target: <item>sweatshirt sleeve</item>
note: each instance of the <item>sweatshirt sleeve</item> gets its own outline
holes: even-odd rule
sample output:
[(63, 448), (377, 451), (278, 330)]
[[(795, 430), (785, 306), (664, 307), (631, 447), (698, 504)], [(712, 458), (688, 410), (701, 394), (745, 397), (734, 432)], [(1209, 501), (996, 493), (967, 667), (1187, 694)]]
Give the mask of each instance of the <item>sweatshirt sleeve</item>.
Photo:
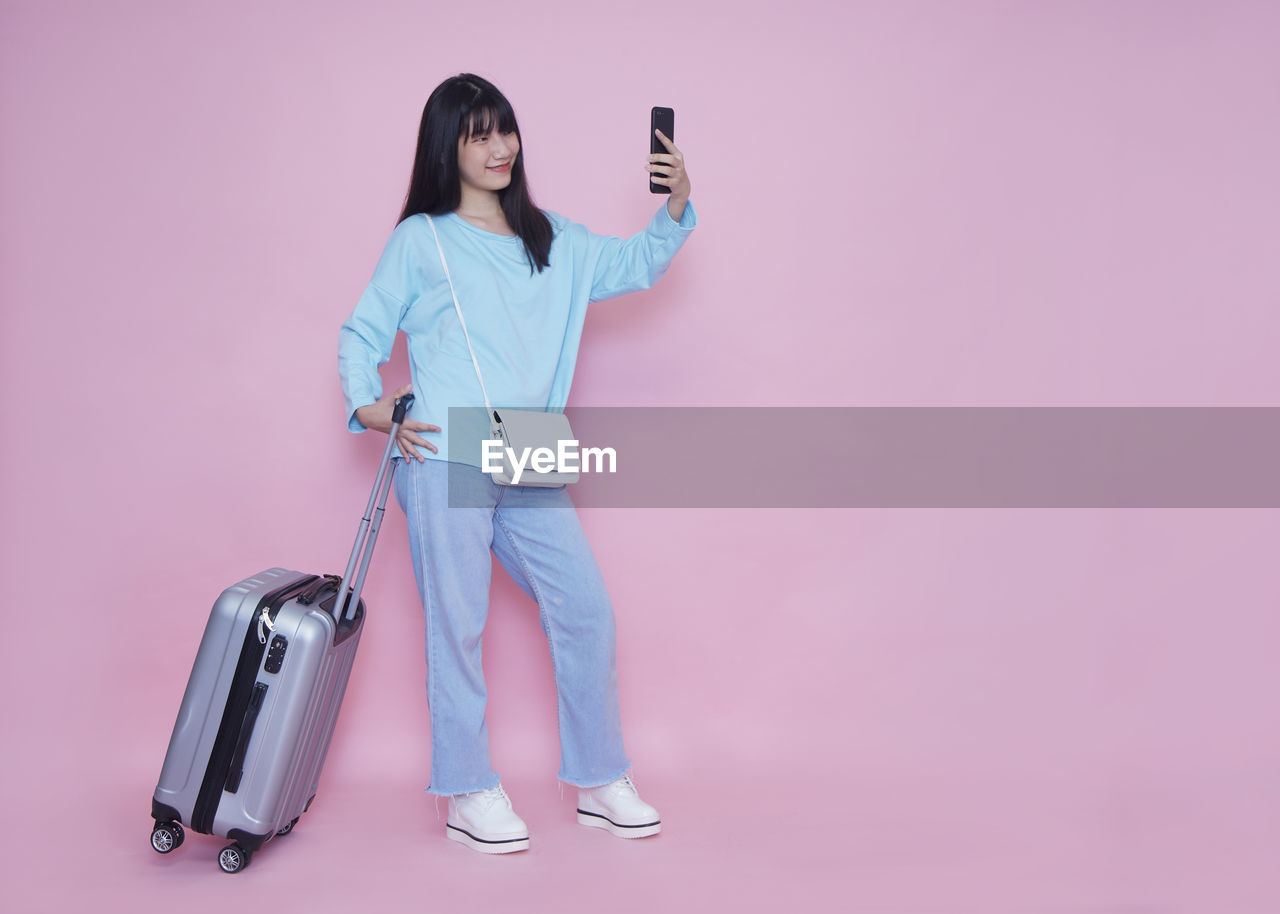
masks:
[(618, 296), (633, 291), (649, 288), (663, 276), (675, 255), (697, 224), (697, 215), (691, 200), (687, 201), (680, 222), (672, 220), (664, 200), (645, 230), (626, 240), (615, 236), (591, 235), (595, 257), (589, 301), (594, 302)]
[(420, 293), (421, 285), (420, 263), (412, 239), (410, 220), (406, 220), (397, 226), (383, 251), (371, 280), (339, 332), (338, 362), (348, 428), (353, 432), (364, 432), (365, 428), (354, 415), (358, 408), (375, 402), (382, 396), (382, 381), (377, 369), (389, 360), (396, 333), (410, 306)]

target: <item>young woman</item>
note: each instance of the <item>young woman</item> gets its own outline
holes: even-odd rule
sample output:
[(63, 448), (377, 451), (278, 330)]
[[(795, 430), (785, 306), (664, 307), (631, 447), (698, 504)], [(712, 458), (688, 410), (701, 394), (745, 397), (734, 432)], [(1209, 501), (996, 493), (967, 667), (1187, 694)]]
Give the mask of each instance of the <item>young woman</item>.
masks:
[[(481, 646), (490, 589), (491, 553), (538, 606), (553, 660), (561, 749), (560, 781), (578, 787), (578, 821), (622, 837), (642, 837), (660, 832), (659, 813), (638, 796), (622, 741), (616, 670), (615, 623), (610, 599), (566, 489), (499, 485), (481, 470), (479, 441), (489, 430), (450, 421), (449, 407), (476, 407), (484, 400), (441, 259), (443, 253), (491, 404), (558, 411), (566, 405), (588, 303), (649, 287), (660, 278), (696, 223), (683, 154), (659, 132), (668, 153), (648, 156), (650, 179), (671, 189), (646, 229), (630, 239), (598, 235), (555, 213), (535, 208), (526, 183), (519, 129), (510, 103), (490, 82), (469, 73), (445, 79), (425, 103), (407, 201), (368, 286), (340, 331), (339, 363), (349, 429), (390, 432), (393, 400), (413, 389), (417, 397), (397, 436), (396, 495), (407, 517), (414, 570), (426, 620), (427, 688), (431, 726), (431, 793), (450, 797), (446, 835), (483, 853), (526, 850), (530, 836), (490, 765)], [(389, 358), (397, 329), (407, 335), (412, 383), (384, 396), (377, 368)]]

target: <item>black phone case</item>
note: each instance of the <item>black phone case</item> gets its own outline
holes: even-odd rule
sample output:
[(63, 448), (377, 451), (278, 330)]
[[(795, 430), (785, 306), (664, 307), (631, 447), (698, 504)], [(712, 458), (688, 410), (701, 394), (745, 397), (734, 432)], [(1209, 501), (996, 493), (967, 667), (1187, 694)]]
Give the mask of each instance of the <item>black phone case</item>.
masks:
[[(659, 130), (674, 143), (674, 109), (666, 107), (655, 107), (651, 108), (650, 141), (650, 154), (668, 153), (666, 146), (659, 140), (654, 131)], [(650, 192), (658, 194), (671, 194), (671, 189), (665, 185), (655, 184), (651, 179), (649, 183)]]

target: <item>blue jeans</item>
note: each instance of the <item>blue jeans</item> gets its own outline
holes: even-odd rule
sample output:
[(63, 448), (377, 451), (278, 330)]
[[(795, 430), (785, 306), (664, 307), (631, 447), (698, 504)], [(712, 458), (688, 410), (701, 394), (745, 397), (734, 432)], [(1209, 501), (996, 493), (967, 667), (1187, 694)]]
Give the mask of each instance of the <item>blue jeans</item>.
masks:
[[(481, 638), (487, 618), (491, 573), (490, 549), (513, 579), (538, 604), (541, 624), (549, 643), (557, 694), (561, 764), (558, 779), (573, 786), (594, 787), (619, 779), (631, 766), (623, 748), (617, 683), (615, 625), (611, 600), (566, 488), (502, 487), (477, 468), (436, 459), (406, 461), (396, 456), (395, 490), (407, 518), (413, 565), (426, 622), (427, 692), (431, 726), (431, 772), (428, 792), (445, 796), (496, 787), (500, 776), (491, 768), (485, 715), (486, 691), (481, 660)], [(468, 507), (449, 507), (450, 485), (456, 502)]]

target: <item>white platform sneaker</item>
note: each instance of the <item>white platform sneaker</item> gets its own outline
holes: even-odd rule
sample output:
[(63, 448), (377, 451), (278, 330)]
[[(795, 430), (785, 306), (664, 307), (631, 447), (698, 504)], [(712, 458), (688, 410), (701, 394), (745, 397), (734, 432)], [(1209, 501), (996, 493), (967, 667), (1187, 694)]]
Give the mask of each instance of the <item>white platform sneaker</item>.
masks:
[(446, 831), (447, 837), (483, 853), (501, 854), (527, 850), (529, 846), (529, 834), (526, 824), (514, 811), (510, 800), (500, 784), (494, 788), (471, 793), (450, 796)]
[(605, 786), (588, 789), (579, 788), (578, 796), (577, 819), (581, 825), (606, 829), (615, 836), (626, 838), (638, 838), (654, 835), (660, 832), (661, 824), (657, 810), (640, 799), (637, 789), (629, 776), (625, 776)]

